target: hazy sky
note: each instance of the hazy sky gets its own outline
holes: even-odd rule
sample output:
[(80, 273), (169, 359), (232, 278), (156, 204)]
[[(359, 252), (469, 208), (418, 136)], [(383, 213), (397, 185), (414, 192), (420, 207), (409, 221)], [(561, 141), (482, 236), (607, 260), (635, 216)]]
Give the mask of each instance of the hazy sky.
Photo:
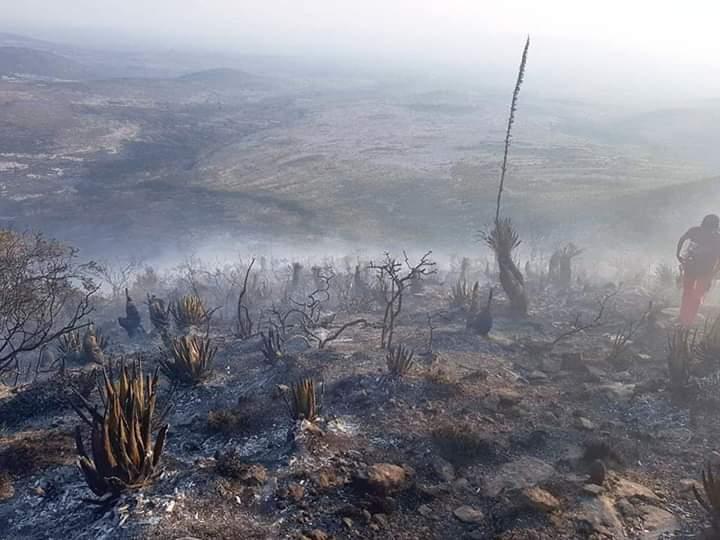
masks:
[(174, 47), (187, 46), (266, 53), (335, 54), (351, 53), (372, 58), (402, 59), (470, 66), (480, 61), (515, 66), (524, 34), (533, 35), (533, 66), (564, 71), (579, 69), (594, 73), (611, 72), (615, 80), (629, 76), (655, 84), (700, 87), (707, 83), (707, 96), (720, 89), (718, 22), (720, 18), (720, 1), (617, 0), (589, 1), (577, 0), (351, 0), (0, 0), (3, 17), (0, 29), (76, 37), (79, 41), (93, 33), (96, 40), (113, 35), (112, 46), (118, 45), (118, 36), (127, 36), (128, 47), (140, 40)]

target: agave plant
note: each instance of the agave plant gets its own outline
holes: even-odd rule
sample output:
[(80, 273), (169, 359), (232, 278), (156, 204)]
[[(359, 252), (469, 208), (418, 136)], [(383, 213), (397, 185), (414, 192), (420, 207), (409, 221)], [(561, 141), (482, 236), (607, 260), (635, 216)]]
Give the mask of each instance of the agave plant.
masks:
[(720, 315), (712, 321), (706, 321), (703, 330), (700, 341), (698, 344), (696, 352), (699, 360), (701, 360), (706, 367), (711, 368), (716, 368), (720, 363)]
[(104, 349), (108, 344), (107, 340), (94, 326), (90, 326), (83, 337), (82, 344), (82, 354), (86, 363), (93, 363), (103, 365), (105, 361)]
[(265, 333), (261, 333), (262, 343), (262, 347), (261, 349), (264, 357), (269, 363), (273, 364), (279, 360), (284, 356), (284, 341), (280, 333), (272, 328), (269, 328), (267, 336)]
[(458, 280), (455, 286), (451, 287), (450, 302), (451, 308), (459, 308), (465, 310), (469, 309), (473, 296), (473, 291), (480, 285), (477, 281), (471, 290), (469, 287), (466, 280)]
[(61, 335), (57, 347), (57, 351), (60, 357), (69, 360), (79, 360), (82, 356), (82, 340), (79, 331), (71, 331), (71, 332)]
[(148, 294), (147, 301), (150, 319), (151, 323), (155, 329), (161, 336), (165, 336), (168, 334), (170, 326), (170, 309), (166, 305), (164, 300), (153, 295), (152, 296)]
[(189, 295), (183, 297), (170, 305), (170, 310), (177, 328), (182, 331), (186, 331), (192, 327), (198, 327), (207, 323), (210, 316), (201, 299), (195, 295)]
[(671, 388), (676, 391), (682, 391), (688, 387), (690, 376), (690, 367), (694, 354), (696, 333), (688, 329), (682, 328), (678, 328), (669, 335), (668, 340), (668, 371)]
[(171, 380), (184, 384), (192, 385), (197, 384), (207, 378), (212, 373), (212, 363), (218, 348), (212, 346), (210, 338), (193, 335), (170, 339), (169, 354), (159, 360), (162, 371)]
[(710, 520), (712, 528), (715, 532), (720, 533), (720, 479), (717, 479), (712, 470), (712, 467), (709, 463), (702, 473), (703, 490), (705, 494), (704, 498), (697, 488), (693, 485), (693, 491), (696, 498), (699, 503), (706, 512)]
[(320, 397), (317, 390), (319, 385), (322, 391), (322, 385), (317, 383), (312, 379), (307, 378), (296, 382), (290, 386), (290, 398), (285, 398), (291, 417), (296, 420), (307, 420), (312, 422), (319, 416), (321, 408)]
[(123, 362), (120, 368), (119, 380), (115, 384), (111, 373), (103, 368), (102, 382), (98, 382), (104, 406), (102, 414), (81, 395), (77, 394), (81, 402), (80, 406), (73, 405), (80, 417), (91, 426), (91, 442), (90, 453), (86, 450), (80, 426), (76, 429), (76, 444), (79, 457), (79, 465), (90, 489), (99, 497), (117, 498), (124, 491), (141, 488), (153, 482), (161, 472), (159, 466), (168, 428), (167, 424), (160, 427), (153, 444), (153, 418), (157, 397), (158, 369), (151, 375), (143, 375), (141, 363), (137, 359), (130, 370)]
[(402, 345), (393, 348), (386, 354), (386, 362), (389, 374), (393, 378), (398, 378), (402, 377), (408, 373), (414, 364), (413, 358), (414, 352)]

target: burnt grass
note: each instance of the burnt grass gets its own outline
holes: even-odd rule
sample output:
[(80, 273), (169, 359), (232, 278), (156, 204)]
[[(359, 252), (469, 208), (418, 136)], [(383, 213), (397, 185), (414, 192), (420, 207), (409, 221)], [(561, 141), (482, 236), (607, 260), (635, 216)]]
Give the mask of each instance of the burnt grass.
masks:
[[(670, 520), (667, 538), (695, 538), (708, 523), (690, 488), (720, 445), (716, 400), (695, 400), (693, 407), (672, 397), (667, 387), (665, 335), (675, 322), (669, 313), (640, 330), (625, 352), (621, 370), (608, 362), (612, 329), (641, 314), (649, 294), (641, 288), (626, 288), (618, 294), (606, 326), (576, 334), (547, 353), (538, 347), (563, 331), (577, 310), (591, 315), (600, 290), (535, 292), (529, 320), (516, 320), (505, 314), (501, 298), (495, 310), (496, 325), (488, 340), (467, 332), (463, 315), (448, 309), (448, 287), (433, 282), (407, 298), (394, 340), (415, 350), (415, 366), (400, 379), (389, 379), (376, 325), (353, 328), (322, 350), (296, 350), (272, 366), (262, 357), (260, 340), (234, 338), (230, 322), (216, 322), (210, 332), (219, 348), (212, 376), (202, 385), (174, 390), (168, 419), (170, 430), (163, 458), (164, 473), (151, 487), (126, 495), (110, 508), (87, 503), (92, 496), (75, 464), (74, 429), (82, 423), (59, 396), (33, 410), (27, 396), (62, 395), (46, 380), (4, 394), (0, 402), (0, 536), (7, 538), (256, 538), (499, 539), (653, 538), (650, 509)], [(282, 388), (303, 376), (323, 383), (321, 417), (312, 429), (291, 421)], [(381, 463), (396, 464), (407, 470), (408, 480), (400, 487), (375, 492), (357, 479), (369, 466)], [(114, 357), (158, 350), (159, 339), (152, 335), (132, 343), (118, 329), (112, 336)], [(596, 459), (604, 461), (609, 477), (601, 489), (588, 488), (588, 472)], [(556, 499), (552, 508), (527, 503), (523, 490), (536, 486)], [(432, 351), (429, 347), (425, 313), (445, 313), (434, 322)], [(597, 500), (608, 501), (618, 522), (597, 513)], [(456, 510), (466, 505), (478, 511), (474, 520), (459, 520)], [(581, 363), (570, 369), (562, 360), (565, 353), (582, 353)], [(623, 481), (648, 489), (642, 493), (619, 492)], [(170, 395), (170, 383), (162, 378), (162, 399)], [(361, 314), (372, 321), (382, 319), (379, 311)], [(147, 355), (145, 369), (156, 367), (152, 355)], [(339, 312), (340, 323), (358, 315)], [(718, 387), (704, 386), (700, 392), (717, 393)], [(71, 369), (74, 378), (91, 368)]]

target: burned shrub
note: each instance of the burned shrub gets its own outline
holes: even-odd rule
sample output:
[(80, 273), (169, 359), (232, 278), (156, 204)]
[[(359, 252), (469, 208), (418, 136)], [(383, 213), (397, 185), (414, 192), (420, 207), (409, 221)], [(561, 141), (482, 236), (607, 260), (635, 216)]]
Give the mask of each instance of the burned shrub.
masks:
[(414, 357), (414, 352), (403, 345), (393, 347), (386, 355), (386, 363), (388, 370), (389, 376), (396, 379), (405, 376), (412, 368), (414, 364), (413, 355)]
[(702, 474), (702, 480), (704, 497), (694, 485), (692, 489), (697, 500), (707, 514), (711, 524), (712, 529), (716, 534), (720, 534), (720, 481), (713, 473), (712, 466), (708, 464)]
[(249, 419), (243, 412), (234, 408), (232, 409), (216, 409), (208, 412), (207, 424), (209, 432), (220, 433), (226, 435), (233, 435), (243, 431), (249, 426)]
[(513, 251), (520, 246), (521, 241), (509, 218), (503, 218), (498, 220), (490, 232), (481, 234), (485, 242), (494, 252), (498, 265), (501, 284), (510, 301), (511, 310), (516, 314), (522, 316), (527, 315), (528, 301), (524, 278), (517, 266), (513, 256)]
[(466, 467), (481, 460), (495, 459), (497, 455), (496, 449), (490, 439), (479, 433), (470, 425), (462, 423), (458, 424), (453, 423), (436, 428), (432, 433), (432, 440), (440, 455), (446, 460), (457, 467)]
[(165, 341), (168, 336), (169, 338), (170, 324), (170, 308), (167, 307), (164, 300), (153, 295), (148, 295), (147, 300), (149, 315), (152, 326)]
[(194, 385), (203, 381), (211, 375), (213, 360), (218, 348), (212, 346), (210, 338), (198, 336), (183, 336), (179, 338), (171, 338), (169, 350), (165, 355), (159, 359), (160, 367), (164, 374), (171, 380), (178, 383), (188, 385)]
[(76, 431), (76, 445), (79, 458), (79, 464), (89, 488), (99, 497), (117, 498), (124, 491), (141, 488), (150, 484), (160, 475), (160, 460), (168, 429), (167, 423), (159, 428), (153, 445), (153, 418), (157, 398), (158, 370), (152, 376), (143, 374), (141, 363), (135, 360), (130, 370), (123, 362), (120, 368), (118, 383), (113, 382), (111, 373), (104, 369), (101, 393), (105, 410), (102, 414), (85, 399), (81, 397), (81, 405), (75, 407), (77, 413), (91, 428), (91, 443), (90, 454), (86, 451), (80, 425)]

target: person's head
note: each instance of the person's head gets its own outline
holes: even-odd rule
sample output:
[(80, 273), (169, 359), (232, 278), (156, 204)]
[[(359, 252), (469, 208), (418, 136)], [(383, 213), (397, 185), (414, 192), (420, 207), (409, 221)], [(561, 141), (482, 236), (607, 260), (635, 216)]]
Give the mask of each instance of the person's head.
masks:
[(701, 224), (701, 228), (711, 231), (717, 231), (720, 227), (720, 217), (714, 214), (709, 214), (704, 217)]

